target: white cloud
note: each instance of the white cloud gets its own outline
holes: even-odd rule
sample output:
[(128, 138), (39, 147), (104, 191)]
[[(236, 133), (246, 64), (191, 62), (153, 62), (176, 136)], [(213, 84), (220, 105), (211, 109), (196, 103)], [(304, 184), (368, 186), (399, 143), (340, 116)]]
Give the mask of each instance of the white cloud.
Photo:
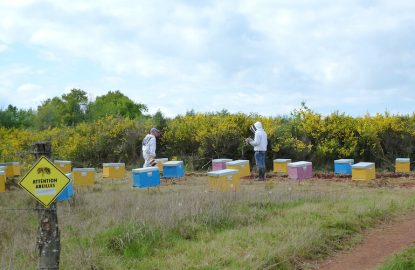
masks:
[(16, 87), (15, 86), (7, 87), (0, 85), (0, 89), (3, 89), (0, 92), (1, 101), (0, 103), (0, 107), (4, 107), (10, 104), (17, 106), (21, 108), (35, 108), (48, 98), (50, 98), (53, 93), (50, 89), (46, 89), (39, 85), (31, 83), (27, 83)]
[(31, 67), (25, 66), (11, 66), (9, 67), (4, 67), (0, 69), (0, 93), (5, 93), (10, 90), (12, 90), (9, 88), (13, 87), (14, 83), (19, 77), (26, 76), (35, 72)]
[(24, 94), (29, 94), (39, 92), (42, 90), (42, 87), (38, 85), (34, 84), (27, 83), (29, 84), (24, 84), (19, 86), (17, 89), (17, 93)]
[[(27, 82), (29, 78), (42, 76), (45, 71), (36, 69), (30, 66), (12, 65), (4, 67), (0, 64), (0, 108), (5, 107), (9, 104), (24, 108), (35, 108), (44, 100), (53, 96), (54, 92), (52, 88), (45, 88), (35, 83)], [(20, 85), (18, 82), (21, 81), (26, 81)]]
[[(138, 2), (126, 0), (111, 0), (93, 1), (73, 0), (69, 2), (46, 0), (4, 1), (0, 3), (0, 52), (5, 55), (16, 45), (32, 48), (49, 66), (32, 61), (28, 66), (56, 73), (62, 77), (50, 86), (48, 73), (41, 75), (36, 85), (48, 85), (47, 89), (58, 89), (43, 92), (58, 97), (72, 85), (85, 90), (96, 96), (117, 88), (135, 100), (147, 104), (151, 112), (161, 109), (168, 114), (183, 113), (190, 109), (210, 111), (227, 108), (231, 111), (255, 111), (266, 114), (287, 113), (304, 99), (314, 108), (321, 111), (348, 110), (352, 107), (377, 108), (381, 111), (395, 98), (396, 103), (403, 102), (402, 110), (410, 110), (409, 100), (413, 100), (415, 95), (407, 90), (415, 81), (414, 39), (412, 35), (415, 27), (415, 2), (406, 0), (360, 1), (279, 1), (259, 0), (191, 2), (183, 1), (160, 1)], [(2, 91), (12, 91), (31, 82), (23, 76), (2, 76), (0, 70), (0, 100), (4, 97)], [(66, 75), (66, 65), (79, 69), (79, 74)], [(89, 71), (93, 72), (96, 78), (86, 78)], [(0, 62), (0, 69), (8, 68)]]

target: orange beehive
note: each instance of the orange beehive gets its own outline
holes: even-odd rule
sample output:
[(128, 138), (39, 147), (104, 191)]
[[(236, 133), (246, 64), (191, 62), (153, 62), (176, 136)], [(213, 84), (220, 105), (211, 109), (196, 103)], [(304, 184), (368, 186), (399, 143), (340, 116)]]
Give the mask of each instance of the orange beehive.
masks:
[(222, 170), (219, 170), (208, 172), (208, 184), (210, 189), (220, 191), (226, 192), (227, 191), (235, 191), (239, 189), (240, 187), (240, 178), (239, 174), (240, 174), (239, 170), (235, 169), (226, 169)]
[(1, 170), (0, 171), (0, 193), (3, 192), (5, 192), (5, 185), (6, 179), (5, 172)]
[(89, 186), (94, 185), (95, 181), (95, 169), (93, 168), (74, 168), (72, 172), (73, 184), (75, 186)]
[(250, 167), (249, 160), (236, 160), (234, 161), (226, 162), (226, 168), (229, 169), (234, 169), (239, 170), (239, 176), (241, 177), (245, 177), (250, 176)]
[(72, 168), (71, 161), (59, 160), (54, 160), (54, 165), (65, 174), (71, 173)]
[(103, 163), (103, 177), (106, 178), (121, 179), (126, 177), (125, 167), (125, 163)]
[(395, 168), (395, 172), (410, 172), (410, 158), (396, 158)]
[(288, 163), (290, 163), (293, 161), (290, 159), (274, 159), (273, 162), (273, 172), (280, 173), (288, 174)]
[(359, 162), (359, 163), (352, 165), (352, 180), (374, 180), (376, 177), (375, 164), (371, 162)]
[(9, 162), (7, 163), (10, 168), (11, 174), (14, 176), (19, 176), (21, 175), (20, 164), (19, 162)]

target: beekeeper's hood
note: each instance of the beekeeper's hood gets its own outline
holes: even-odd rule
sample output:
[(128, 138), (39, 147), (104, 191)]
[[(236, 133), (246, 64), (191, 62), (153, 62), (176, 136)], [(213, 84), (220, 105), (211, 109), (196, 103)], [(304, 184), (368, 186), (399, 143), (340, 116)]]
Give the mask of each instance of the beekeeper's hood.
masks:
[(254, 125), (256, 129), (263, 129), (262, 124), (261, 122), (256, 122)]

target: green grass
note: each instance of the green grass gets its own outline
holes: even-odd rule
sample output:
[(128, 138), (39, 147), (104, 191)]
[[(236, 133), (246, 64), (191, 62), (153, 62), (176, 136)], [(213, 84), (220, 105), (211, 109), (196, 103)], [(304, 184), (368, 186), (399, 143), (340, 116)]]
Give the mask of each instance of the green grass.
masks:
[(402, 270), (415, 269), (415, 246), (412, 246), (412, 247), (404, 251), (393, 256), (386, 261), (382, 266), (377, 269), (380, 270)]
[[(60, 203), (58, 211), (62, 245), (61, 269), (260, 269), (309, 269), (313, 263), (340, 249), (348, 248), (360, 240), (362, 231), (397, 215), (402, 215), (415, 210), (415, 189), (408, 189), (389, 187), (375, 188), (367, 186), (358, 186), (345, 182), (309, 181), (299, 185), (295, 182), (276, 180), (271, 184), (244, 182), (240, 191), (233, 193), (207, 192), (207, 177), (190, 177), (185, 183), (178, 181), (176, 185), (163, 186), (160, 191), (131, 191), (130, 182), (112, 182), (100, 181), (94, 188), (77, 190), (73, 203)], [(36, 230), (36, 213), (5, 212), (0, 220), (0, 268), (7, 266), (13, 257), (15, 269), (36, 269), (36, 254), (35, 250)], [(26, 207), (34, 204), (23, 191), (13, 190), (0, 195), (0, 207)]]

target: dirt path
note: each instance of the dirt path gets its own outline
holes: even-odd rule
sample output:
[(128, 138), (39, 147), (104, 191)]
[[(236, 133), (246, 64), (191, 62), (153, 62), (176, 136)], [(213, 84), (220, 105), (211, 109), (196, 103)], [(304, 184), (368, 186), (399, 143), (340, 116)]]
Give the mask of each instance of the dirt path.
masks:
[(411, 215), (411, 216), (383, 225), (378, 228), (369, 231), (364, 237), (363, 242), (351, 250), (339, 253), (318, 265), (315, 269), (324, 270), (358, 270), (375, 269), (389, 256), (415, 243), (415, 215)]

